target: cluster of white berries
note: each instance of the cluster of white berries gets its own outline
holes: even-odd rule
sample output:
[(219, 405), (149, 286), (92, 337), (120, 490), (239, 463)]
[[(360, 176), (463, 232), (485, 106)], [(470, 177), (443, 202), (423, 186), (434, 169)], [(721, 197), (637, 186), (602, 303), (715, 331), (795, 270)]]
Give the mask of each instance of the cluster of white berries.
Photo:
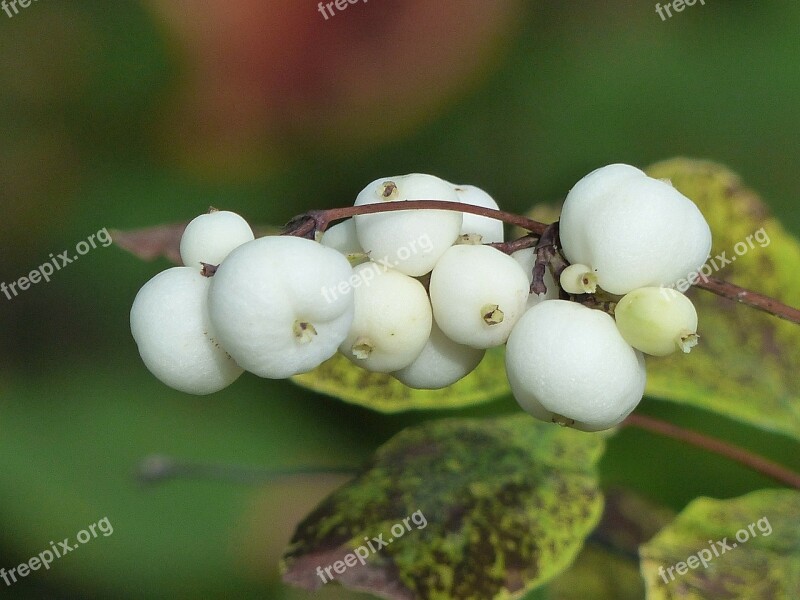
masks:
[[(190, 222), (180, 243), (184, 265), (158, 274), (139, 291), (131, 312), (131, 328), (144, 363), (164, 384), (194, 394), (210, 394), (230, 384), (245, 370), (267, 378), (283, 378), (312, 370), (337, 352), (371, 372), (389, 373), (409, 387), (434, 390), (453, 384), (477, 367), (487, 349), (506, 344), (506, 370), (513, 394), (523, 408), (536, 417), (590, 431), (608, 428), (620, 422), (640, 401), (645, 386), (644, 354), (665, 355), (679, 348), (687, 351), (696, 341), (697, 316), (688, 298), (666, 287), (703, 265), (710, 249), (710, 230), (696, 206), (671, 186), (627, 165), (611, 165), (589, 174), (569, 192), (560, 223), (563, 253), (572, 264), (561, 273), (560, 287), (569, 294), (603, 294), (616, 303), (615, 317), (572, 301), (558, 300), (559, 288), (549, 268), (544, 277), (547, 294), (530, 294), (536, 255), (534, 247), (508, 254), (488, 244), (504, 241), (503, 224), (499, 220), (451, 210), (408, 210), (361, 214), (331, 227), (315, 240), (289, 236), (256, 238), (245, 220), (233, 213), (215, 210)], [(355, 206), (417, 200), (457, 202), (496, 209), (498, 204), (479, 187), (452, 184), (432, 175), (414, 174), (374, 180), (357, 195)]]
[[(291, 236), (273, 236), (256, 239), (245, 219), (231, 212), (214, 210), (191, 221), (184, 233), (179, 247), (184, 266), (171, 268), (150, 280), (138, 293), (131, 311), (131, 329), (144, 363), (157, 378), (175, 389), (196, 394), (210, 394), (230, 385), (245, 369), (261, 377), (284, 378), (314, 369), (338, 351), (358, 365), (371, 371), (391, 373), (409, 386), (439, 389), (459, 380), (478, 365), (487, 347), (503, 343), (525, 306), (529, 281), (516, 261), (494, 248), (482, 246), (453, 247), (461, 239), (476, 244), (503, 240), (502, 222), (446, 210), (409, 211), (359, 216), (332, 227), (317, 241)], [(373, 181), (356, 199), (356, 204), (433, 198), (498, 208), (486, 192), (470, 186), (455, 186), (430, 175), (415, 174)], [(510, 279), (494, 274), (499, 286), (495, 291), (483, 290), (466, 276), (460, 284), (455, 281), (473, 265), (491, 275), (493, 271), (514, 273)], [(459, 316), (448, 318), (444, 307), (458, 296), (453, 309), (465, 316), (471, 306), (475, 315), (466, 323)], [(435, 278), (438, 300), (431, 303), (427, 287)], [(432, 269), (445, 256), (448, 260), (433, 276)], [(434, 324), (434, 306), (443, 321)]]
[(616, 305), (613, 318), (605, 312), (564, 300), (545, 301), (529, 310), (518, 323), (508, 341), (506, 352), (506, 370), (513, 394), (521, 406), (535, 417), (588, 431), (604, 430), (618, 424), (637, 406), (643, 395), (646, 379), (644, 353), (663, 357), (679, 349), (688, 352), (697, 342), (697, 314), (690, 300), (669, 286), (703, 266), (711, 248), (711, 229), (695, 204), (666, 182), (648, 177), (644, 172), (625, 164), (613, 164), (588, 174), (571, 189), (564, 203), (559, 223), (562, 252), (571, 264), (560, 275), (561, 288), (569, 294), (604, 293)]

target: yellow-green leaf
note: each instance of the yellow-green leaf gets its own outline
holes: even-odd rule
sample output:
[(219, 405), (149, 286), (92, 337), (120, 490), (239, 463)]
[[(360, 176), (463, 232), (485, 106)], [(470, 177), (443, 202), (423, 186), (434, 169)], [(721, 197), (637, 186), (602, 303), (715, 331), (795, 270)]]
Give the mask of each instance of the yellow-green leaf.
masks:
[(646, 581), (648, 600), (698, 600), (746, 598), (750, 600), (800, 599), (800, 492), (789, 490), (761, 490), (736, 499), (722, 501), (708, 498), (700, 498), (690, 503), (674, 522), (660, 532), (640, 549), (642, 573)]
[[(762, 428), (800, 438), (800, 326), (697, 289), (688, 291), (698, 310), (700, 343), (689, 355), (676, 354), (666, 358), (648, 359), (648, 394), (712, 411)], [(712, 259), (706, 264), (714, 270), (713, 276), (776, 298), (791, 306), (800, 307), (800, 245), (767, 210), (756, 194), (744, 186), (738, 177), (726, 168), (710, 162), (676, 159), (652, 165), (647, 171), (651, 176), (670, 179), (675, 187), (694, 201), (706, 217), (713, 232)]]
[[(404, 430), (381, 447), (361, 475), (332, 494), (300, 524), (286, 552), (283, 564), (285, 582), (313, 590), (333, 580), (350, 588), (393, 599), (424, 599), (478, 598), (482, 600), (516, 598), (568, 568), (599, 519), (603, 504), (595, 467), (604, 447), (603, 437), (541, 423), (523, 414), (483, 420), (453, 419), (431, 422)], [(348, 555), (360, 552), (365, 561), (345, 568)]]
[(627, 489), (613, 488), (605, 492), (605, 506), (602, 518), (574, 563), (546, 586), (546, 590), (536, 596), (542, 600), (601, 600), (605, 599), (622, 600), (641, 600), (644, 596), (644, 582), (639, 571), (638, 547), (675, 518), (674, 512), (656, 504)]
[(503, 349), (490, 349), (478, 367), (465, 378), (450, 386), (439, 390), (416, 390), (406, 386), (387, 374), (371, 373), (355, 365), (340, 355), (336, 355), (311, 372), (292, 377), (292, 381), (303, 387), (381, 412), (390, 413), (413, 409), (442, 409), (459, 408), (488, 402), (510, 392), (505, 373)]

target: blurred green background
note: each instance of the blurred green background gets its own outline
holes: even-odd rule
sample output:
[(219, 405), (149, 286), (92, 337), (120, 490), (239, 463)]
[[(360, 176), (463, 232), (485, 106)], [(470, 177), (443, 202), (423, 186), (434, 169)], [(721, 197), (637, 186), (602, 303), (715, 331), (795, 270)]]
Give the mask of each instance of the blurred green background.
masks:
[[(191, 219), (211, 205), (239, 212), (255, 224), (281, 224), (307, 208), (349, 205), (363, 185), (377, 177), (420, 171), (486, 188), (506, 210), (523, 211), (536, 203), (557, 201), (585, 173), (610, 161), (643, 165), (676, 155), (715, 159), (739, 172), (795, 235), (800, 234), (800, 40), (800, 4), (792, 0), (761, 2), (707, 0), (661, 21), (652, 2), (585, 3), (457, 0), (358, 3), (325, 20), (312, 0), (161, 0), (122, 2), (52, 0), (0, 15), (0, 281), (12, 282), (103, 228), (128, 229)], [(204, 399), (168, 390), (144, 369), (128, 330), (128, 312), (135, 292), (167, 262), (144, 263), (115, 247), (99, 247), (11, 300), (0, 297), (0, 567), (11, 568), (106, 516), (115, 530), (9, 587), (0, 580), (0, 596), (27, 598), (311, 598), (280, 585), (276, 562), (296, 522), (344, 478), (331, 476), (292, 478), (254, 486), (208, 481), (175, 481), (150, 489), (137, 484), (134, 473), (140, 459), (155, 453), (196, 461), (278, 468), (357, 465), (396, 430), (443, 413), (382, 416), (277, 382), (246, 375), (226, 391)], [(605, 482), (629, 486), (678, 510), (697, 494), (728, 498), (771, 483), (730, 463), (643, 433), (627, 430), (611, 441), (602, 465)], [(779, 437), (755, 434), (719, 417), (650, 400), (641, 410), (718, 435), (799, 468), (796, 449)], [(516, 410), (509, 398), (459, 414), (486, 415)], [(356, 598), (330, 586), (314, 598)]]

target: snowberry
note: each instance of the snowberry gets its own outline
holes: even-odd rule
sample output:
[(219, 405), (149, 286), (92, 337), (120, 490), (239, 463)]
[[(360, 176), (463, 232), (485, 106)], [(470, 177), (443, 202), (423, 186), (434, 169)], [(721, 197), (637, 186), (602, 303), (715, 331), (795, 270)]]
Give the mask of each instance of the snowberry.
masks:
[(219, 265), (234, 248), (254, 239), (253, 231), (245, 219), (233, 212), (212, 209), (209, 213), (198, 216), (187, 225), (180, 242), (180, 252), (183, 264), (200, 269), (202, 263), (214, 265)]
[(597, 275), (592, 269), (585, 265), (579, 264), (572, 264), (563, 270), (560, 279), (561, 286), (568, 294), (576, 294), (595, 293), (597, 286)]
[(207, 297), (210, 280), (193, 267), (174, 267), (160, 273), (147, 282), (136, 295), (130, 314), (131, 331), (143, 361), (152, 374), (168, 386), (187, 393), (203, 395), (221, 390), (236, 380), (243, 371), (219, 343), (208, 314)]
[[(497, 219), (477, 215), (464, 212), (461, 230), (461, 235), (472, 235), (476, 234), (480, 236), (480, 243), (486, 244), (504, 241), (504, 231), (503, 222)], [(477, 187), (469, 185), (454, 185), (459, 202), (486, 208), (499, 209), (497, 202), (485, 191)]]
[(564, 254), (570, 262), (587, 265), (596, 273), (599, 287), (611, 293), (623, 295), (637, 288), (651, 286), (669, 286), (699, 269), (707, 259), (711, 246), (710, 228), (696, 205), (667, 182), (648, 177), (645, 173), (629, 165), (613, 164), (596, 170), (579, 181), (570, 191), (564, 203), (560, 220), (560, 237)]
[(356, 231), (355, 221), (352, 219), (347, 219), (327, 229), (321, 236), (320, 243), (325, 246), (335, 249), (347, 257), (352, 263), (365, 256), (364, 250), (359, 243)]
[(222, 344), (242, 367), (262, 377), (283, 378), (311, 370), (333, 355), (346, 335), (353, 318), (352, 269), (346, 258), (336, 251), (310, 240), (291, 236), (272, 236), (257, 239), (241, 246), (232, 252), (216, 271), (209, 290), (210, 316)]
[(643, 355), (634, 349), (622, 338), (612, 318), (606, 313), (564, 300), (547, 300), (528, 310), (514, 327), (506, 347), (506, 370), (512, 393), (522, 408), (537, 418), (588, 431), (597, 431), (616, 426), (636, 407), (643, 395), (646, 377)]
[(624, 296), (616, 306), (615, 317), (620, 333), (627, 342), (635, 348), (645, 353), (656, 356), (666, 356), (679, 349), (687, 354), (698, 341), (697, 329), (698, 319), (694, 305), (685, 295), (673, 289), (665, 288), (646, 287), (635, 290)]
[(477, 245), (456, 245), (447, 250), (437, 263), (431, 275), (429, 291), (435, 320), (445, 335), (457, 343), (479, 348), (487, 348), (504, 344), (513, 326), (525, 310), (529, 292), (529, 281), (525, 273), (516, 260), (491, 246)]
[(397, 379), (408, 387), (419, 389), (440, 389), (453, 384), (477, 368), (486, 351), (459, 344), (447, 338), (434, 322), (430, 336), (420, 355), (408, 366), (391, 374)]
[[(547, 291), (543, 294), (529, 294), (526, 305), (526, 310), (546, 299), (557, 299), (559, 296), (559, 290), (549, 268), (545, 270), (544, 283)], [(528, 280), (529, 289), (533, 278), (533, 271), (536, 259), (536, 253), (535, 248), (531, 247), (516, 251), (511, 255), (523, 269)]]
[[(438, 259), (456, 240), (460, 234), (463, 219), (461, 212), (438, 210), (414, 210), (365, 215), (358, 215), (354, 217), (358, 239), (362, 248), (374, 261), (388, 261), (389, 265), (408, 275), (419, 276), (430, 272)], [(451, 185), (438, 177), (421, 173), (378, 179), (369, 184), (358, 195), (355, 202), (356, 206), (387, 202), (417, 200), (458, 201), (458, 196)]]
[(432, 319), (430, 304), (423, 285), (415, 279), (393, 269), (385, 270), (376, 263), (365, 263), (354, 268), (354, 280), (359, 282), (354, 291), (355, 312), (351, 328), (338, 348), (342, 354), (356, 364), (370, 371), (387, 373), (401, 369), (412, 363), (422, 351), (431, 333)]

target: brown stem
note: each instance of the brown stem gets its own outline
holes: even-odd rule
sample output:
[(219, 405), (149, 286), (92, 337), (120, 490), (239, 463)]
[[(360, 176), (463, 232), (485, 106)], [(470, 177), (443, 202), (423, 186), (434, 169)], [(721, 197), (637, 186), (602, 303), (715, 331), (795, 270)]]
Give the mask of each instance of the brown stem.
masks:
[[(293, 218), (284, 229), (284, 234), (313, 239), (316, 232), (324, 232), (332, 222), (358, 215), (405, 210), (433, 209), (459, 211), (497, 219), (523, 228), (541, 237), (550, 226), (526, 217), (503, 211), (456, 202), (428, 200), (415, 200), (413, 201), (387, 202), (366, 205), (311, 211)], [(702, 277), (693, 285), (725, 298), (738, 302), (796, 324), (800, 324), (800, 310), (786, 305), (775, 299), (715, 278)], [(525, 236), (519, 240), (495, 246), (504, 251), (508, 248), (520, 249), (533, 245), (532, 238)], [(563, 264), (555, 268), (563, 270)]]
[(786, 305), (775, 299), (719, 279), (703, 277), (695, 283), (695, 286), (733, 301), (738, 302), (796, 324), (800, 324), (800, 310)]
[(521, 215), (493, 209), (456, 202), (431, 200), (412, 200), (408, 201), (388, 202), (381, 203), (311, 211), (294, 218), (289, 222), (284, 230), (285, 234), (303, 237), (313, 237), (314, 231), (324, 232), (330, 223), (336, 221), (360, 215), (406, 210), (446, 210), (464, 212), (497, 219), (540, 235), (546, 230), (547, 225)]
[(354, 475), (359, 469), (355, 467), (298, 467), (282, 469), (268, 469), (262, 467), (192, 462), (161, 455), (151, 455), (141, 461), (136, 470), (136, 477), (140, 483), (150, 485), (177, 479), (217, 480), (248, 484), (257, 484), (295, 476), (342, 475)]
[(692, 430), (685, 429), (677, 425), (651, 417), (637, 414), (631, 414), (623, 421), (622, 426), (632, 426), (690, 444), (702, 449), (725, 457), (795, 489), (800, 489), (800, 475), (785, 467), (761, 456), (750, 452), (742, 448)]
[(557, 244), (558, 240), (558, 221), (546, 227), (536, 246), (536, 257), (533, 269), (532, 279), (530, 289), (530, 293), (538, 295), (547, 293), (547, 289), (544, 278), (548, 266), (553, 258), (558, 252)]
[(540, 236), (530, 233), (515, 240), (507, 242), (495, 242), (487, 244), (497, 249), (506, 254), (512, 254), (517, 251), (533, 247), (537, 245)]

